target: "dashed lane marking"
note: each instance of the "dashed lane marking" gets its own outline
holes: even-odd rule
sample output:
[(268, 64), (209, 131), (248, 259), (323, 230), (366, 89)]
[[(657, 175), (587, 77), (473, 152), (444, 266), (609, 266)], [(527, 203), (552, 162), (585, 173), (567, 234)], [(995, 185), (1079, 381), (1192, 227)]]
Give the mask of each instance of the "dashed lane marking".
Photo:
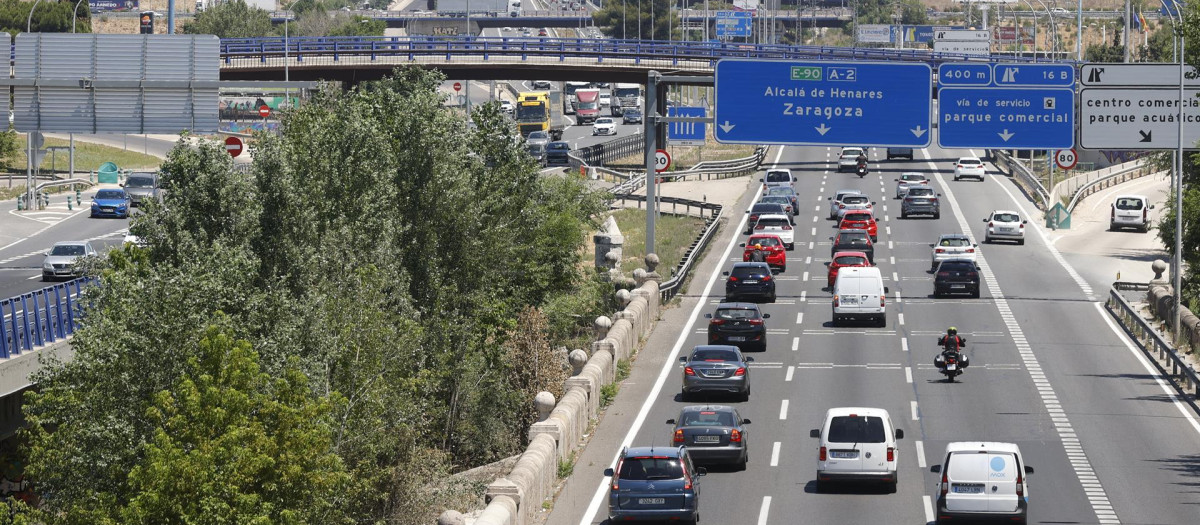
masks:
[(789, 400), (783, 399), (781, 402), (779, 417), (780, 420), (787, 420), (787, 409), (788, 411)]
[(772, 451), (770, 461), (770, 466), (774, 467), (778, 466), (779, 459), (781, 446), (781, 442), (775, 441), (772, 446)]

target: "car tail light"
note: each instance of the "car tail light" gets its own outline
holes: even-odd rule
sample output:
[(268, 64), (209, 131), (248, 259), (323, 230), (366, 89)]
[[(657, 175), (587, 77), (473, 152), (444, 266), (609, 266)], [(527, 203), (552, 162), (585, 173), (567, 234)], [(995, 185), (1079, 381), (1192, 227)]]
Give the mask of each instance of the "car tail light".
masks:
[(956, 165), (956, 168), (962, 168), (965, 166), (963, 165), (960, 164)]
[(1019, 223), (1019, 227), (1022, 231), (1023, 230), (1025, 226), (1022, 222), (1020, 225)]
[(838, 295), (834, 295), (833, 298), (833, 307), (838, 307), (839, 305), (839, 297)]
[(752, 325), (763, 325), (764, 321), (761, 319), (749, 319), (748, 322)]
[(916, 200), (912, 199), (914, 198), (909, 197), (905, 198), (905, 202), (910, 203), (912, 203)]
[(895, 460), (895, 456), (894, 447), (888, 447), (887, 450), (887, 461), (890, 462), (894, 462)]
[(873, 208), (873, 204), (868, 204), (867, 203), (866, 208)]
[(948, 481), (947, 472), (944, 466), (943, 469), (943, 475), (941, 480), (941, 484), (940, 488), (941, 496), (946, 497), (948, 490)]
[(844, 204), (839, 204), (839, 208), (841, 209), (845, 209), (846, 205)]
[(973, 253), (975, 252), (974, 248), (968, 248), (966, 251), (966, 253)]
[(734, 376), (744, 376), (746, 371), (745, 367), (739, 367), (735, 372)]
[(827, 459), (827, 447), (823, 446), (822, 445), (819, 449), (819, 461), (826, 461)]
[(772, 280), (772, 276), (770, 275), (764, 275), (761, 280), (765, 282), (767, 281), (771, 281)]
[(738, 429), (733, 429), (730, 436), (730, 442), (740, 443), (742, 439), (741, 433)]
[(1110, 220), (1113, 219), (1115, 219), (1115, 207), (1111, 207), (1110, 210)]
[(991, 228), (994, 226), (994, 222), (990, 221), (988, 223), (988, 227)]
[(729, 279), (729, 281), (733, 282), (737, 282), (738, 280), (739, 279), (735, 276), (730, 276)]
[(684, 490), (692, 490), (692, 483), (691, 476), (688, 468), (683, 469), (685, 481)]
[(685, 375), (692, 376), (696, 375), (695, 374), (694, 370), (691, 366), (686, 366), (684, 371)]
[(788, 231), (792, 230), (792, 227), (789, 225), (784, 225), (782, 228), (783, 230)]
[(968, 277), (974, 278), (977, 277), (977, 272), (972, 271), (967, 273)]
[(1016, 495), (1019, 499), (1023, 497), (1023, 477), (1020, 471), (1018, 471), (1018, 475), (1016, 481)]
[(684, 438), (684, 433), (682, 429), (677, 429), (674, 434), (673, 443), (683, 443), (685, 439)]
[(945, 253), (945, 250), (941, 248), (937, 248), (935, 251), (935, 253)]
[(885, 307), (886, 296), (882, 294), (880, 296), (880, 307), (883, 308)]
[(786, 206), (785, 209), (787, 212), (791, 212), (793, 208), (789, 205), (790, 206)]
[(950, 273), (948, 272), (938, 272), (937, 276), (938, 275), (940, 277), (949, 277)]
[(712, 319), (710, 322), (711, 325), (722, 325), (726, 323), (726, 320), (717, 318), (719, 319)]
[(618, 482), (619, 474), (623, 466), (624, 459), (623, 458), (618, 461), (616, 469), (614, 470), (614, 474), (612, 478), (612, 490), (619, 490)]

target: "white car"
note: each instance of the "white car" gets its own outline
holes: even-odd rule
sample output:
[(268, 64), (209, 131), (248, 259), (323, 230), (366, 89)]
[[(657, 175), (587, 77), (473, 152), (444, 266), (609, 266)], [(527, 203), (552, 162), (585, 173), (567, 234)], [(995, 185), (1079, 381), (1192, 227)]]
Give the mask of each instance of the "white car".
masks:
[(855, 171), (857, 168), (857, 160), (860, 155), (865, 155), (865, 150), (858, 147), (843, 147), (840, 153), (838, 161), (838, 172), (847, 171)]
[(862, 194), (844, 196), (836, 209), (836, 217), (839, 221), (844, 216), (846, 212), (860, 210), (874, 213), (873, 206), (875, 203), (869, 200), (869, 196)]
[(616, 135), (616, 123), (611, 117), (599, 117), (593, 123), (592, 135)]
[(611, 92), (601, 92), (599, 98), (599, 102), (601, 106), (606, 106), (606, 107), (611, 105)]
[(931, 466), (930, 471), (941, 476), (936, 504), (936, 516), (955, 522), (967, 522), (1001, 520), (1011, 523), (1027, 523), (1029, 488), (1025, 477), (1034, 474), (1034, 469), (1026, 464), (1017, 444), (973, 441), (948, 443), (942, 461)]
[(977, 245), (971, 243), (970, 239), (966, 235), (960, 234), (943, 234), (935, 244), (931, 244), (931, 269), (936, 269), (941, 261), (949, 259), (976, 261), (977, 257)]
[(1118, 195), (1110, 206), (1110, 230), (1132, 227), (1147, 233), (1151, 227), (1151, 221), (1147, 211), (1154, 209), (1154, 205), (1150, 204), (1148, 198), (1143, 195)]
[(833, 197), (827, 198), (830, 202), (829, 207), (829, 219), (835, 219), (839, 217), (839, 208), (842, 203), (842, 199), (850, 195), (857, 195), (861, 194), (861, 191), (856, 189), (843, 189), (836, 192)]
[(507, 114), (512, 115), (515, 111), (515, 105), (512, 101), (504, 100), (499, 103), (501, 111)]
[(895, 179), (897, 183), (895, 197), (898, 199), (903, 198), (909, 189), (915, 187), (929, 187), (929, 180), (924, 174), (913, 172), (907, 172), (901, 174), (899, 178)]
[(991, 243), (996, 240), (1011, 240), (1015, 241), (1020, 245), (1024, 245), (1024, 229), (1027, 221), (1022, 220), (1018, 212), (1006, 210), (995, 210), (989, 217), (983, 220), (987, 223), (987, 231), (985, 235), (984, 243)]
[(984, 165), (980, 159), (975, 157), (961, 157), (956, 163), (953, 180), (957, 181), (963, 178), (975, 178), (983, 182), (986, 173)]
[[(810, 430), (810, 436), (819, 440), (816, 480), (818, 493), (834, 481), (857, 481), (882, 483), (895, 493), (898, 481), (897, 468), (900, 453), (896, 441), (904, 436), (903, 430), (895, 428), (888, 412), (883, 408), (840, 407), (828, 409), (822, 428)], [(879, 270), (875, 268), (848, 268), (847, 270)]]
[(791, 218), (785, 214), (765, 214), (760, 215), (753, 229), (753, 234), (772, 234), (778, 236), (784, 243), (787, 250), (794, 250), (794, 230), (792, 226)]

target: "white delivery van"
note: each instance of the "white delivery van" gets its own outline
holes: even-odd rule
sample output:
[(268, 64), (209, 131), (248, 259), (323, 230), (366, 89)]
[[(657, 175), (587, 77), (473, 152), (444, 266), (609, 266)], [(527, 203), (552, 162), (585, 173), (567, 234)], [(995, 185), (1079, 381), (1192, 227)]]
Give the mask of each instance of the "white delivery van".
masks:
[(943, 463), (931, 466), (930, 471), (941, 475), (936, 508), (936, 521), (940, 524), (954, 522), (1003, 519), (1007, 523), (1026, 524), (1028, 509), (1028, 486), (1025, 476), (1034, 473), (1033, 467), (1027, 466), (1017, 445), (1010, 443), (984, 442), (952, 442), (947, 445)]
[(895, 428), (888, 412), (882, 408), (841, 407), (828, 409), (822, 428), (810, 430), (810, 437), (819, 439), (817, 470), (817, 490), (821, 492), (830, 482), (843, 481), (863, 481), (887, 484), (894, 493), (898, 482), (898, 450), (895, 441), (904, 437), (903, 430)]
[(1121, 195), (1116, 197), (1110, 207), (1110, 230), (1115, 230), (1123, 228), (1135, 228), (1147, 233), (1151, 226), (1148, 211), (1154, 208), (1145, 195)]
[(832, 305), (833, 313), (832, 321), (835, 326), (845, 320), (872, 319), (881, 327), (886, 326), (886, 295), (889, 289), (883, 285), (882, 276), (878, 267), (849, 267), (840, 269), (834, 285)]

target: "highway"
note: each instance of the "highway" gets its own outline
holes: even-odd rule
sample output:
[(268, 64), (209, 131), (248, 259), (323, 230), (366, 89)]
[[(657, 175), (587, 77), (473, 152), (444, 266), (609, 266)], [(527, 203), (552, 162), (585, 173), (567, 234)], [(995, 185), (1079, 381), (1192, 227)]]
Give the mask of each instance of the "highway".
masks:
[[(1036, 474), (1029, 476), (1030, 523), (1196, 523), (1200, 469), (1200, 425), (1191, 409), (1174, 401), (1174, 393), (1154, 377), (1145, 361), (1118, 335), (1097, 303), (1108, 290), (1091, 287), (1047, 244), (1044, 232), (1031, 221), (1025, 244), (981, 245), (982, 298), (933, 299), (929, 245), (942, 233), (968, 232), (978, 241), (984, 234), (983, 218), (994, 209), (1023, 209), (1018, 191), (1003, 177), (991, 176), (984, 182), (951, 182), (951, 162), (967, 151), (919, 150), (914, 161), (879, 161), (881, 149), (871, 151), (873, 172), (864, 179), (835, 172), (836, 147), (784, 147), (775, 162), (799, 175), (798, 192), (808, 203), (797, 218), (796, 251), (789, 253), (788, 272), (778, 275), (779, 302), (765, 305), (770, 347), (752, 365), (753, 394), (748, 403), (714, 397), (714, 401), (735, 404), (749, 420), (750, 466), (743, 472), (714, 469), (700, 482), (703, 523), (811, 524), (931, 523), (937, 479), (926, 466), (938, 462), (947, 442), (965, 440), (1017, 442)], [(881, 227), (875, 256), (890, 289), (887, 327), (834, 327), (829, 323), (831, 294), (825, 287), (830, 238), (836, 227), (827, 217), (826, 198), (841, 188), (857, 188), (875, 197)], [(907, 436), (900, 443), (898, 493), (856, 486), (816, 494), (814, 480), (817, 443), (807, 435), (819, 425), (826, 409), (838, 406), (884, 407)], [(669, 427), (662, 422), (678, 415), (680, 371), (676, 356), (705, 341), (705, 319), (723, 293), (722, 276), (697, 274), (691, 294), (704, 294), (675, 346), (642, 349), (664, 365), (654, 384), (632, 387), (650, 391), (624, 441), (635, 446), (670, 443)], [(941, 219), (899, 219), (893, 179), (903, 170), (929, 173), (943, 198)], [(933, 364), (936, 336), (955, 325), (967, 339), (971, 365), (958, 384), (943, 383)], [(572, 516), (552, 515), (548, 524), (605, 523), (608, 485), (599, 473), (608, 463), (574, 469), (591, 487)], [(712, 246), (713, 253), (723, 254), (724, 270), (741, 258), (737, 235), (732, 243)], [(736, 208), (730, 229), (745, 216)], [(615, 459), (616, 447), (604, 455)]]

